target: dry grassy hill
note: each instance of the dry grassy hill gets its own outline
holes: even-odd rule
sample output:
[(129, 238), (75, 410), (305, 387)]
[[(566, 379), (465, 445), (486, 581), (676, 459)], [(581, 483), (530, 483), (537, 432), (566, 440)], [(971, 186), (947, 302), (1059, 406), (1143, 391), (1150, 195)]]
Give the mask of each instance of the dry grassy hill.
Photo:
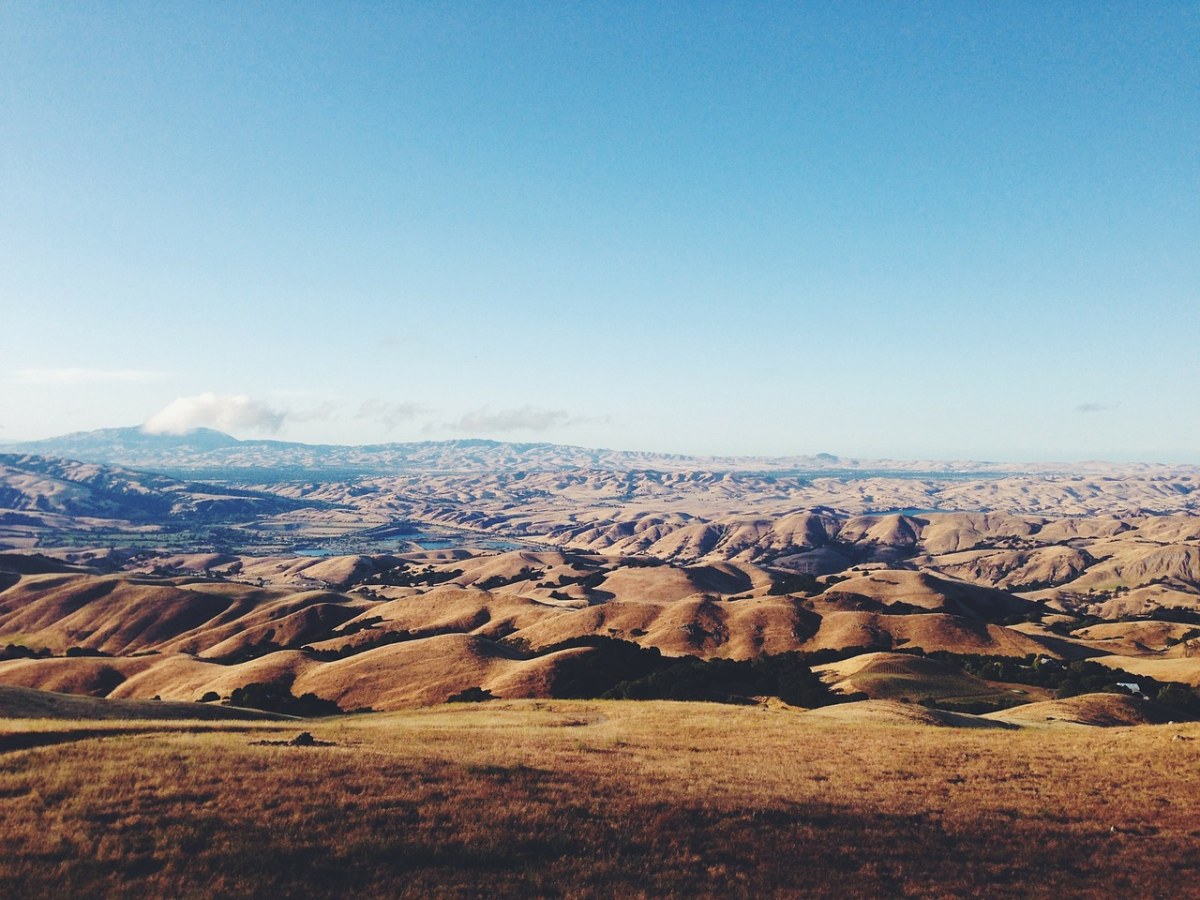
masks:
[(72, 723), (0, 720), (0, 744), (17, 735), (21, 749), (1, 750), (0, 891), (4, 896), (199, 896), (489, 895), (684, 896), (1111, 896), (1189, 896), (1200, 875), (1195, 829), (1200, 810), (1200, 726), (1014, 728), (994, 719), (938, 714), (910, 704), (873, 701), (812, 712), (705, 704), (527, 701), (465, 705), (305, 722), (319, 745), (290, 746), (300, 729), (295, 723)]
[(896, 701), (871, 699), (863, 702), (828, 707), (808, 711), (802, 715), (805, 721), (826, 723), (850, 728), (868, 726), (908, 726), (970, 728), (1000, 728), (1011, 727), (1006, 723), (977, 716), (928, 708), (918, 705)]
[[(1183, 656), (1187, 627), (1179, 623), (1127, 623), (1056, 632), (1035, 621), (1046, 609), (1011, 593), (923, 570), (880, 568), (850, 572), (830, 583), (748, 563), (673, 564), (651, 559), (556, 551), (519, 551), (487, 554), (446, 553), (294, 559), (212, 554), (168, 557), (155, 577), (143, 561), (135, 574), (101, 574), (45, 558), (0, 555), (0, 683), (35, 689), (136, 700), (194, 701), (213, 695), (225, 701), (248, 684), (276, 684), (351, 708), (395, 709), (438, 702), (475, 688), (497, 697), (545, 697), (564, 661), (589, 654), (586, 646), (549, 654), (543, 648), (597, 636), (618, 639), (674, 657), (749, 659), (792, 652), (866, 653), (827, 672), (857, 670), (833, 681), (843, 693), (863, 692), (871, 697), (979, 701), (1008, 694), (1031, 700), (1045, 697), (1029, 686), (991, 686), (931, 660), (877, 653), (894, 650), (1069, 659), (1108, 653), (1124, 671), (1195, 684), (1190, 658), (1171, 663), (1163, 655)], [(899, 519), (887, 525), (887, 534), (908, 527)]]
[(1144, 699), (1131, 696), (1112, 694), (1090, 694), (1061, 700), (1052, 700), (1034, 703), (995, 713), (987, 714), (984, 718), (1029, 727), (1080, 726), (1105, 727), (1161, 724), (1177, 720), (1178, 716), (1170, 710)]
[(1000, 686), (968, 674), (948, 663), (908, 654), (877, 652), (858, 655), (843, 661), (815, 666), (814, 670), (838, 692), (846, 695), (863, 694), (873, 700), (901, 700), (907, 703), (926, 701), (992, 702), (1010, 705), (1018, 702), (1027, 703), (1046, 699), (1049, 692), (1035, 687)]
[(211, 704), (104, 699), (0, 685), (0, 719), (43, 719), (95, 721), (166, 720), (197, 720), (202, 721), (225, 720), (281, 721), (289, 718), (259, 710), (247, 709)]

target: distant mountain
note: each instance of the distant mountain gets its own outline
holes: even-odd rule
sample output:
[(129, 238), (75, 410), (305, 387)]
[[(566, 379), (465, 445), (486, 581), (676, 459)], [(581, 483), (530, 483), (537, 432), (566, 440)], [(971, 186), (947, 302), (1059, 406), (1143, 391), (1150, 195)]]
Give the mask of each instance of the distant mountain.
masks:
[(0, 454), (0, 512), (39, 513), (78, 518), (116, 519), (135, 523), (202, 522), (233, 521), (295, 509), (305, 504), (274, 495), (183, 482), (164, 475), (136, 471), (94, 463), (42, 457), (28, 454)]
[(265, 481), (288, 477), (324, 477), (383, 474), (585, 470), (736, 471), (837, 473), (876, 470), (943, 473), (1009, 471), (1011, 467), (994, 463), (900, 462), (845, 459), (827, 453), (790, 457), (712, 457), (588, 448), (546, 443), (515, 443), (476, 439), (359, 445), (323, 445), (265, 440), (239, 440), (223, 432), (201, 428), (182, 435), (148, 434), (136, 426), (75, 433), (49, 439), (0, 446), (0, 452), (35, 454), (203, 477), (239, 471)]
[(72, 433), (58, 437), (5, 446), (4, 450), (48, 456), (61, 456), (93, 462), (114, 462), (113, 456), (135, 456), (139, 454), (159, 454), (167, 452), (207, 452), (236, 445), (240, 442), (227, 433), (207, 428), (197, 428), (183, 435), (149, 433), (138, 427), (125, 427)]

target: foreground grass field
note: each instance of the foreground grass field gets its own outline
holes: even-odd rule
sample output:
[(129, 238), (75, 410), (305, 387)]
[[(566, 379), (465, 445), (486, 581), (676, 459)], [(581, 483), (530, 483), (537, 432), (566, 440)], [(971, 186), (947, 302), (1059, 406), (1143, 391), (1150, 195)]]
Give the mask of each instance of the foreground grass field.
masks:
[[(958, 729), (824, 720), (787, 709), (699, 704), (525, 701), (458, 706), (296, 723), (0, 721), (0, 896), (136, 896), (527, 895), (606, 896), (719, 895), (1195, 895), (1200, 874), (1200, 727)], [(303, 728), (332, 746), (283, 746)]]

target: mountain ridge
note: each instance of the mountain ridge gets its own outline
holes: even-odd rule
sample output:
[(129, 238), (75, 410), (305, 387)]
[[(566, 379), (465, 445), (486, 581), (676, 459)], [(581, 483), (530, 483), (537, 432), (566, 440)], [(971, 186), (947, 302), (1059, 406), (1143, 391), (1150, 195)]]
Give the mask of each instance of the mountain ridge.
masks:
[(905, 460), (844, 457), (824, 452), (789, 456), (714, 456), (584, 447), (543, 442), (513, 442), (476, 438), (355, 445), (307, 443), (259, 439), (245, 441), (215, 429), (199, 428), (180, 435), (148, 433), (140, 425), (72, 433), (39, 440), (0, 444), (0, 452), (32, 454), (175, 473), (225, 469), (284, 469), (369, 474), (513, 470), (549, 471), (582, 469), (692, 471), (738, 471), (777, 474), (823, 474), (885, 472), (956, 476), (997, 476), (1018, 473), (1057, 473), (1106, 474), (1118, 472), (1200, 471), (1200, 467), (1094, 461), (1074, 463), (1011, 463), (975, 460)]

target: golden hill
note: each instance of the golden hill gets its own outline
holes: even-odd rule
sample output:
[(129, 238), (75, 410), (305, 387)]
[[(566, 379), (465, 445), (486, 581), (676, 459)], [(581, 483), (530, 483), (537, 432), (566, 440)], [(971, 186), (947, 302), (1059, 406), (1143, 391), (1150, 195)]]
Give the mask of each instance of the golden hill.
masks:
[(370, 708), (378, 710), (392, 710), (445, 702), (448, 698), (469, 688), (480, 687), (499, 697), (549, 697), (548, 683), (556, 663), (561, 657), (589, 652), (582, 649), (568, 650), (529, 660), (520, 654), (494, 642), (463, 634), (450, 634), (373, 649), (341, 660), (309, 668), (294, 682), (295, 693), (310, 692), (335, 701), (344, 709)]
[(861, 702), (837, 705), (804, 712), (801, 717), (806, 721), (834, 723), (848, 727), (870, 725), (955, 727), (962, 728), (1003, 728), (1012, 726), (1005, 722), (982, 717), (927, 708), (920, 705), (890, 700), (868, 700)]
[(937, 660), (906, 654), (877, 652), (858, 655), (839, 662), (815, 666), (814, 670), (835, 690), (843, 694), (864, 694), (871, 699), (897, 699), (909, 702), (952, 699), (960, 701), (993, 702), (1029, 701), (1044, 699), (1047, 691), (1026, 686), (1001, 688)]
[(841, 581), (827, 593), (860, 595), (873, 599), (884, 605), (903, 604), (929, 610), (982, 619), (999, 620), (1015, 614), (1027, 613), (1032, 605), (1027, 601), (1004, 592), (948, 578), (926, 571), (889, 570), (876, 570)]
[(1150, 701), (1129, 695), (1109, 694), (1088, 694), (1066, 699), (1037, 702), (990, 714), (984, 717), (995, 721), (1030, 727), (1080, 726), (1107, 727), (1165, 723), (1178, 719), (1178, 715)]
[(67, 885), (80, 896), (399, 896), (403, 895), (768, 896), (841, 897), (924, 896), (1190, 896), (1200, 872), (1195, 833), (1200, 807), (1200, 725), (1127, 729), (930, 727), (903, 723), (928, 712), (910, 704), (862, 704), (814, 713), (700, 703), (505, 701), (303, 722), (321, 746), (285, 746), (302, 728), (295, 723), (160, 724), (1, 722), (0, 739), (25, 738), (22, 749), (4, 753), (0, 782), (4, 805), (0, 883), (7, 896), (59, 896)]
[[(492, 553), (443, 551), (319, 558), (253, 557), (228, 553), (145, 555), (132, 561), (135, 572), (92, 572), (57, 559), (0, 554), (0, 684), (134, 700), (194, 701), (213, 693), (223, 700), (248, 684), (277, 684), (352, 708), (392, 709), (444, 701), (452, 695), (476, 687), (498, 697), (546, 697), (560, 665), (590, 651), (543, 652), (555, 644), (599, 636), (627, 641), (671, 656), (749, 660), (769, 654), (860, 651), (867, 654), (824, 671), (841, 690), (882, 699), (1003, 701), (1003, 690), (940, 664), (890, 650), (1071, 659), (1092, 656), (1135, 674), (1190, 683), (1200, 682), (1180, 643), (1193, 626), (1161, 622), (1111, 623), (1065, 633), (1078, 619), (1011, 592), (901, 560), (860, 564), (835, 577), (817, 578), (744, 560), (709, 559), (674, 563), (652, 558), (545, 549)], [(920, 541), (930, 525), (925, 517), (894, 516), (844, 522), (854, 540), (894, 549)], [(1038, 533), (1025, 517), (961, 516), (961, 544)], [(786, 527), (798, 539), (811, 540), (835, 527), (829, 516), (797, 515)], [(758, 523), (742, 520), (738, 540), (752, 545), (761, 535)], [(1101, 540), (1120, 539), (1138, 529), (1097, 528)], [(978, 549), (951, 553), (960, 572), (967, 553), (1027, 553)], [(1008, 692), (1032, 700), (1046, 695), (1017, 686)]]
[(292, 593), (234, 584), (176, 583), (169, 580), (80, 574), (26, 575), (0, 593), (0, 642), (7, 635), (18, 635), (26, 645), (60, 652), (76, 647), (122, 655), (147, 650), (202, 653), (230, 641), (229, 649), (266, 640), (284, 644), (313, 639), (358, 614), (367, 601), (327, 592)]
[(104, 699), (0, 685), (0, 719), (121, 720), (284, 720), (288, 717), (262, 711), (212, 704)]
[(1184, 657), (1181, 648), (1173, 655), (1165, 655), (1158, 657), (1111, 655), (1095, 657), (1095, 662), (1132, 673), (1153, 678), (1162, 681), (1173, 681), (1200, 688), (1200, 656)]

